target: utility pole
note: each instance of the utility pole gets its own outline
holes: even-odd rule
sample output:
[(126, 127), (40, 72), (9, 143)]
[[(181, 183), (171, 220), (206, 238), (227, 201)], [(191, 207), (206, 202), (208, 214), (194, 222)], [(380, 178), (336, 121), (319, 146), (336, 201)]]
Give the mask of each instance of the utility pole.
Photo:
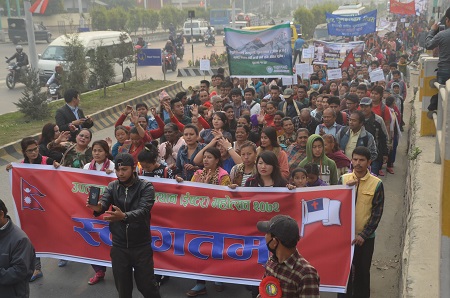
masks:
[(232, 28), (236, 28), (235, 27), (236, 11), (234, 10), (236, 9), (235, 4), (235, 0), (231, 0), (232, 2)]
[(84, 28), (84, 20), (83, 13), (82, 0), (78, 0), (79, 14), (80, 15), (79, 22), (79, 26), (80, 28)]
[(31, 68), (36, 70), (37, 68), (38, 61), (36, 48), (34, 30), (34, 26), (32, 17), (32, 13), (30, 11), (31, 5), (30, 1), (24, 1), (24, 6), (26, 23), (27, 39), (28, 37), (29, 53), (28, 53), (30, 64), (31, 64)]

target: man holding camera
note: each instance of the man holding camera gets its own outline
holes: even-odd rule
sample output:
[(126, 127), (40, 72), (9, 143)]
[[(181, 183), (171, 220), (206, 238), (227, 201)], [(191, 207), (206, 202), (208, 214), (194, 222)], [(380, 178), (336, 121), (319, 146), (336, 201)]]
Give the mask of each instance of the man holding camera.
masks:
[(432, 25), (430, 30), (426, 38), (426, 42), (425, 46), (427, 50), (431, 50), (439, 46), (439, 58), (437, 74), (437, 80), (439, 84), (444, 84), (450, 77), (450, 30), (446, 30), (450, 27), (450, 7), (446, 11), (444, 16), (439, 24)]

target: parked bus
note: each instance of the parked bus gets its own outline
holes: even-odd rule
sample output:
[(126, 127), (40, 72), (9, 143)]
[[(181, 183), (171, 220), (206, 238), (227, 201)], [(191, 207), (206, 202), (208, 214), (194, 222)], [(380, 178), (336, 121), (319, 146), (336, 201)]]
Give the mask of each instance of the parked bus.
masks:
[(331, 13), (335, 15), (348, 16), (358, 16), (365, 13), (366, 12), (366, 8), (360, 3), (356, 4), (351, 4), (339, 6), (337, 10), (336, 10)]
[[(229, 25), (232, 20), (232, 9), (211, 9), (210, 14), (210, 24), (215, 30), (217, 34), (219, 34), (223, 33), (224, 28), (229, 26)], [(242, 12), (242, 10), (237, 8), (235, 11), (236, 16)]]
[[(367, 9), (359, 3), (357, 4), (351, 4), (339, 6), (337, 10), (336, 10), (331, 13), (335, 15), (346, 16), (358, 16), (365, 13)], [(342, 37), (330, 36), (328, 34), (327, 22), (323, 24), (320, 24), (316, 26), (313, 36), (314, 40), (331, 41), (342, 41)]]

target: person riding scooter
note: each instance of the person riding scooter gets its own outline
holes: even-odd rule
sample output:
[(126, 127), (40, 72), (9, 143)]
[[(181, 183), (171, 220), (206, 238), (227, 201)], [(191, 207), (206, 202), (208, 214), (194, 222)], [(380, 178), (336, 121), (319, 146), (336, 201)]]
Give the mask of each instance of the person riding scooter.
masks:
[(27, 66), (29, 63), (28, 56), (23, 52), (23, 48), (21, 45), (17, 45), (16, 48), (16, 53), (5, 61), (8, 63), (14, 59), (16, 59), (16, 65), (14, 68), (14, 70), (19, 69), (19, 75), (20, 75), (25, 71), (26, 71)]
[(171, 40), (168, 40), (165, 45), (164, 49), (166, 52), (171, 54), (172, 61), (172, 65), (174, 65), (176, 62), (176, 56), (175, 49), (173, 45)]
[(205, 33), (205, 38), (207, 39), (208, 43), (213, 43), (212, 41), (214, 40), (215, 43), (215, 38), (211, 26), (208, 26), (208, 28)]
[(62, 79), (63, 67), (60, 65), (56, 65), (55, 67), (55, 71), (51, 77), (50, 77), (45, 86), (47, 87), (51, 85), (53, 83), (57, 84), (58, 86), (61, 85), (62, 81)]
[(142, 36), (139, 36), (136, 45), (140, 46), (141, 48), (145, 48), (147, 47), (147, 43), (145, 41)]

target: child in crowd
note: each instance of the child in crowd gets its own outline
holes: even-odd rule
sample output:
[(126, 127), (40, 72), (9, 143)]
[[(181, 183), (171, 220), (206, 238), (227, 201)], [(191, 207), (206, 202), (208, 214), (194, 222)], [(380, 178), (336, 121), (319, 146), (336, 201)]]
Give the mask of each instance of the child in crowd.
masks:
[(113, 158), (119, 153), (119, 147), (123, 146), (125, 142), (126, 141), (130, 139), (130, 133), (128, 129), (124, 126), (122, 125), (120, 125), (115, 127), (115, 135), (117, 142), (112, 146), (111, 151)]
[(317, 164), (311, 163), (309, 163), (304, 166), (304, 170), (306, 171), (307, 175), (307, 182), (306, 186), (309, 187), (324, 186), (328, 186), (328, 184), (323, 181), (323, 180), (319, 178), (320, 174), (319, 167)]
[(297, 167), (299, 168), (294, 169), (291, 174), (291, 183), (293, 184), (289, 184), (287, 185), (288, 189), (291, 189), (305, 187), (307, 186), (307, 173), (305, 169), (301, 168)]

